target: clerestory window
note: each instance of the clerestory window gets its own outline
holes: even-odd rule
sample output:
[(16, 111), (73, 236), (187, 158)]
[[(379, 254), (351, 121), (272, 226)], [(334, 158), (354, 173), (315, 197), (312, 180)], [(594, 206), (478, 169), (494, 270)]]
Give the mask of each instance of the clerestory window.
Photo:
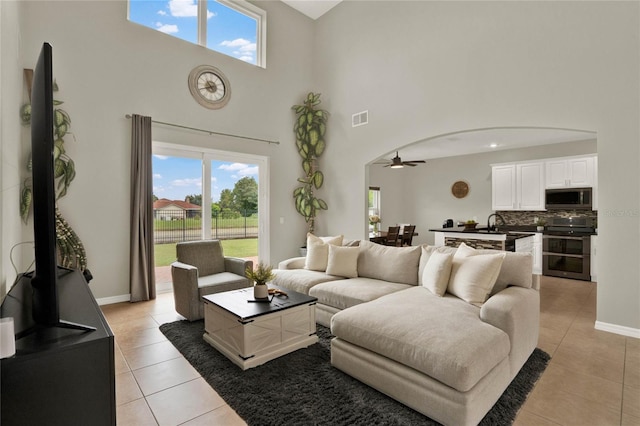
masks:
[(266, 11), (263, 10), (244, 0), (129, 0), (128, 20), (164, 33), (264, 68), (266, 63), (265, 53), (266, 45)]

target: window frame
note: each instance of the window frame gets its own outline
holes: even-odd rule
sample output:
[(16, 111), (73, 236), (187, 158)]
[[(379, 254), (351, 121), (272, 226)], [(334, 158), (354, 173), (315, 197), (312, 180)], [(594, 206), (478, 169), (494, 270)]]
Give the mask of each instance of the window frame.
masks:
[[(252, 18), (256, 20), (256, 64), (251, 64), (262, 68), (266, 68), (266, 41), (267, 33), (266, 29), (267, 25), (267, 12), (252, 4), (245, 0), (210, 0), (215, 1), (236, 11)], [(200, 10), (198, 19), (200, 20), (200, 16), (206, 16), (206, 4), (209, 0), (198, 0), (198, 4), (204, 3), (205, 10), (204, 14), (200, 15)], [(206, 47), (206, 17), (205, 19), (205, 29), (204, 36), (200, 45)]]
[[(184, 39), (170, 34), (165, 34), (192, 44), (195, 44), (217, 53), (246, 63), (255, 66), (266, 69), (267, 23), (267, 12), (245, 0), (197, 0), (197, 39), (196, 43)], [(207, 46), (207, 7), (209, 1), (213, 2), (217, 2), (235, 11), (256, 20), (256, 53), (255, 64), (248, 62), (214, 49)], [(131, 2), (127, 0), (127, 20), (138, 25), (160, 32), (154, 28), (130, 19)]]
[(270, 162), (268, 157), (260, 155), (218, 150), (194, 145), (189, 145), (153, 140), (152, 145), (152, 155), (156, 154), (197, 159), (202, 161), (202, 215), (203, 221), (201, 230), (203, 239), (211, 239), (210, 235), (205, 235), (205, 229), (211, 229), (211, 161), (239, 162), (249, 164), (254, 164), (259, 167), (258, 182), (258, 258), (266, 264), (270, 264), (270, 199), (269, 195), (270, 177)]

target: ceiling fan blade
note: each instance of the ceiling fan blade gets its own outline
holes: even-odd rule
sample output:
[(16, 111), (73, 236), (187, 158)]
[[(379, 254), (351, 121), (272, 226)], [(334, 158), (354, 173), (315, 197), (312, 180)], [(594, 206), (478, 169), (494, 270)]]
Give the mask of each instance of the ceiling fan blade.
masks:
[(425, 161), (423, 160), (412, 160), (410, 161), (406, 161), (403, 163), (407, 164), (411, 163), (414, 164), (425, 163)]
[(409, 162), (403, 162), (403, 166), (404, 165), (412, 167), (414, 167), (417, 165)]

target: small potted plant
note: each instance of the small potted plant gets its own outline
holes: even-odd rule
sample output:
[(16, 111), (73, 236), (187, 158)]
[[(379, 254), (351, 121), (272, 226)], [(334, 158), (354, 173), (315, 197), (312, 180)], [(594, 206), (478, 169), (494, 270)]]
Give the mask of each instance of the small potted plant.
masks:
[(254, 282), (254, 299), (264, 299), (268, 298), (268, 288), (267, 283), (275, 278), (275, 275), (272, 271), (272, 267), (261, 262), (260, 261), (255, 269), (247, 268), (245, 272), (246, 277)]
[(477, 225), (477, 223), (475, 220), (471, 219), (469, 220), (467, 220), (464, 225), (465, 229), (475, 229)]
[(544, 227), (547, 221), (541, 218), (537, 218), (535, 222), (536, 226), (536, 230), (540, 232), (544, 231)]
[(375, 232), (376, 234), (379, 230), (379, 225), (381, 221), (381, 220), (380, 216), (376, 215), (370, 215), (369, 218), (369, 222), (372, 226), (374, 234)]

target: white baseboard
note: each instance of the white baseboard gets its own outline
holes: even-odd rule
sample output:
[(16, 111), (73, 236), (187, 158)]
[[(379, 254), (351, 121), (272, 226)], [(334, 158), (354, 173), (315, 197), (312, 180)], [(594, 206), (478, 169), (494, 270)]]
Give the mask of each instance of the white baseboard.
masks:
[[(130, 294), (126, 294), (122, 295), (108, 297), (95, 299), (99, 306), (130, 301)], [(167, 293), (173, 291), (172, 284), (171, 282), (167, 283), (161, 283), (156, 285), (156, 293)]]
[(99, 306), (105, 305), (130, 301), (130, 294), (124, 294), (126, 295), (121, 295), (102, 298), (97, 298), (96, 300)]
[(623, 326), (596, 321), (595, 324), (595, 329), (597, 330), (609, 332), (635, 338), (640, 338), (640, 329)]

